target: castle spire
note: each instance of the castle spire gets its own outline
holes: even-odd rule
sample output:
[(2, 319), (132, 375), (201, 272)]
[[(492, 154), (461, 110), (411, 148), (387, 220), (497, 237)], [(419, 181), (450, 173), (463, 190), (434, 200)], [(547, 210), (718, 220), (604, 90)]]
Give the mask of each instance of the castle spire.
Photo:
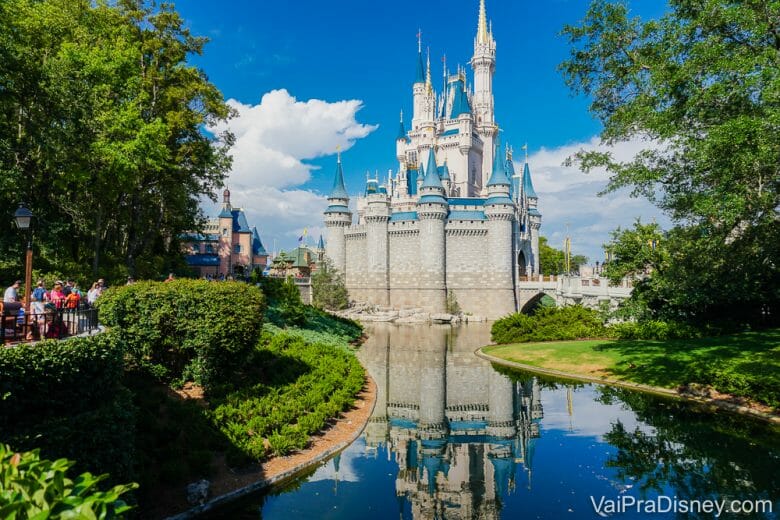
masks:
[(510, 186), (511, 184), (506, 172), (506, 162), (505, 157), (502, 157), (500, 144), (500, 140), (497, 136), (496, 141), (496, 149), (494, 153), (494, 158), (492, 174), (487, 184), (488, 187), (501, 185)]
[(418, 40), (418, 55), (416, 76), (415, 83), (423, 83), (425, 80), (425, 74), (423, 65), (422, 54), (422, 39), (421, 41), (422, 31), (418, 30), (417, 36)]
[(434, 148), (432, 147), (429, 153), (427, 166), (425, 170), (425, 175), (422, 187), (443, 188), (437, 167)]
[(345, 187), (341, 158), (340, 146), (337, 152), (337, 166), (334, 178), (333, 186), (330, 194), (328, 198), (331, 199), (349, 199), (349, 197)]
[(477, 40), (478, 43), (489, 43), (489, 35), (487, 23), (486, 9), (485, 4), (485, 0), (480, 0), (479, 17), (478, 21)]
[(428, 46), (427, 51), (427, 58), (426, 81), (426, 87), (427, 85), (429, 91), (432, 90), (432, 80), (430, 60), (430, 49)]
[(405, 140), (406, 138), (406, 133), (403, 121), (403, 110), (401, 110), (400, 115), (400, 122), (399, 131), (396, 140)]

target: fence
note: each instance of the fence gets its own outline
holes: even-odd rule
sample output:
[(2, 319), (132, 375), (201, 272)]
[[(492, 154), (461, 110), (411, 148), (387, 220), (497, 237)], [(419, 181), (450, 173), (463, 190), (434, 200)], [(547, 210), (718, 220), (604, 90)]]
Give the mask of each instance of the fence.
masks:
[(94, 331), (98, 328), (97, 310), (85, 304), (76, 308), (55, 308), (47, 307), (41, 312), (36, 312), (35, 308), (31, 307), (30, 313), (26, 314), (23, 307), (19, 304), (5, 303), (0, 311), (0, 344), (36, 341), (43, 339), (62, 339), (66, 337)]

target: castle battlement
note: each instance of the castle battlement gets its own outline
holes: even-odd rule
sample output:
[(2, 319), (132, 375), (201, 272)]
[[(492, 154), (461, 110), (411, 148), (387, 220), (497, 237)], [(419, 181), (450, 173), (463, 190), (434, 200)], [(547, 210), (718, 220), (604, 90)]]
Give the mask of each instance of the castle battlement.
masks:
[(432, 313), (445, 313), (455, 300), (462, 311), (494, 319), (517, 310), (517, 280), (539, 272), (538, 237), (541, 219), (526, 157), (522, 176), (515, 173), (510, 149), (501, 149), (494, 111), (493, 82), (496, 59), (496, 41), (487, 25), (485, 3), (481, 0), (473, 56), (469, 62), (473, 70), (473, 85), (469, 85), (465, 68), (451, 75), (444, 64), (440, 94), (434, 89), (429, 58), (423, 63), (422, 42), (418, 41), (417, 71), (413, 87), (413, 112), (410, 129), (406, 130), (402, 114), (396, 143), (397, 171), (389, 173), (384, 184), (377, 177), (367, 179), (365, 190), (356, 200), (356, 216), (350, 211), (340, 155), (325, 217), (328, 234), (326, 253), (345, 277), (351, 300), (398, 308), (422, 308)]

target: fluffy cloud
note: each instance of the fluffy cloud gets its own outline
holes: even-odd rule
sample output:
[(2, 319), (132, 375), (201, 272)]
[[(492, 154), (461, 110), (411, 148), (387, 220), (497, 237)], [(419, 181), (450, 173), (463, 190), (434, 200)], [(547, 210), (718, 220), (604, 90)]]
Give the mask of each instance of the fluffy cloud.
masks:
[[(573, 252), (587, 255), (592, 263), (603, 258), (602, 244), (608, 241), (610, 232), (619, 226), (629, 227), (638, 216), (647, 223), (654, 218), (664, 227), (670, 223), (657, 208), (645, 200), (630, 197), (626, 189), (601, 197), (597, 194), (605, 188), (610, 175), (603, 169), (597, 169), (587, 174), (574, 167), (563, 166), (564, 160), (580, 150), (606, 150), (596, 136), (587, 142), (572, 144), (550, 149), (544, 148), (528, 157), (534, 185), (539, 197), (539, 209), (543, 216), (541, 233), (548, 238), (554, 247), (561, 248), (567, 231), (572, 238)], [(630, 160), (641, 150), (658, 145), (640, 140), (618, 143), (608, 148), (616, 159), (622, 161)], [(516, 169), (523, 165), (515, 164)]]
[[(233, 165), (228, 181), (232, 194), (232, 203), (245, 209), (251, 223), (257, 225), (268, 249), (273, 247), (273, 238), (279, 238), (279, 246), (289, 247), (305, 226), (321, 221), (320, 216), (326, 205), (324, 198), (314, 192), (298, 188), (309, 180), (313, 167), (304, 161), (334, 153), (338, 146), (345, 150), (378, 127), (357, 122), (356, 114), (362, 107), (362, 101), (350, 100), (331, 103), (315, 99), (300, 102), (285, 89), (266, 92), (258, 105), (248, 105), (232, 99), (227, 102), (237, 112), (237, 117), (209, 129), (213, 132), (229, 130), (235, 135), (236, 141), (232, 149)], [(316, 239), (322, 229), (309, 228), (309, 235)]]

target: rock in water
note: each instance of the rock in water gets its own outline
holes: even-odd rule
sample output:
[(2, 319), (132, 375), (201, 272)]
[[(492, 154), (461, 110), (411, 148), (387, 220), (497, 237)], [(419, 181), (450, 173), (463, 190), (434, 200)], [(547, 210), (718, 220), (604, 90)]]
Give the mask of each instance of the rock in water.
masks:
[(208, 498), (209, 493), (210, 481), (204, 479), (197, 482), (187, 485), (187, 500), (192, 505), (201, 505), (205, 503)]

